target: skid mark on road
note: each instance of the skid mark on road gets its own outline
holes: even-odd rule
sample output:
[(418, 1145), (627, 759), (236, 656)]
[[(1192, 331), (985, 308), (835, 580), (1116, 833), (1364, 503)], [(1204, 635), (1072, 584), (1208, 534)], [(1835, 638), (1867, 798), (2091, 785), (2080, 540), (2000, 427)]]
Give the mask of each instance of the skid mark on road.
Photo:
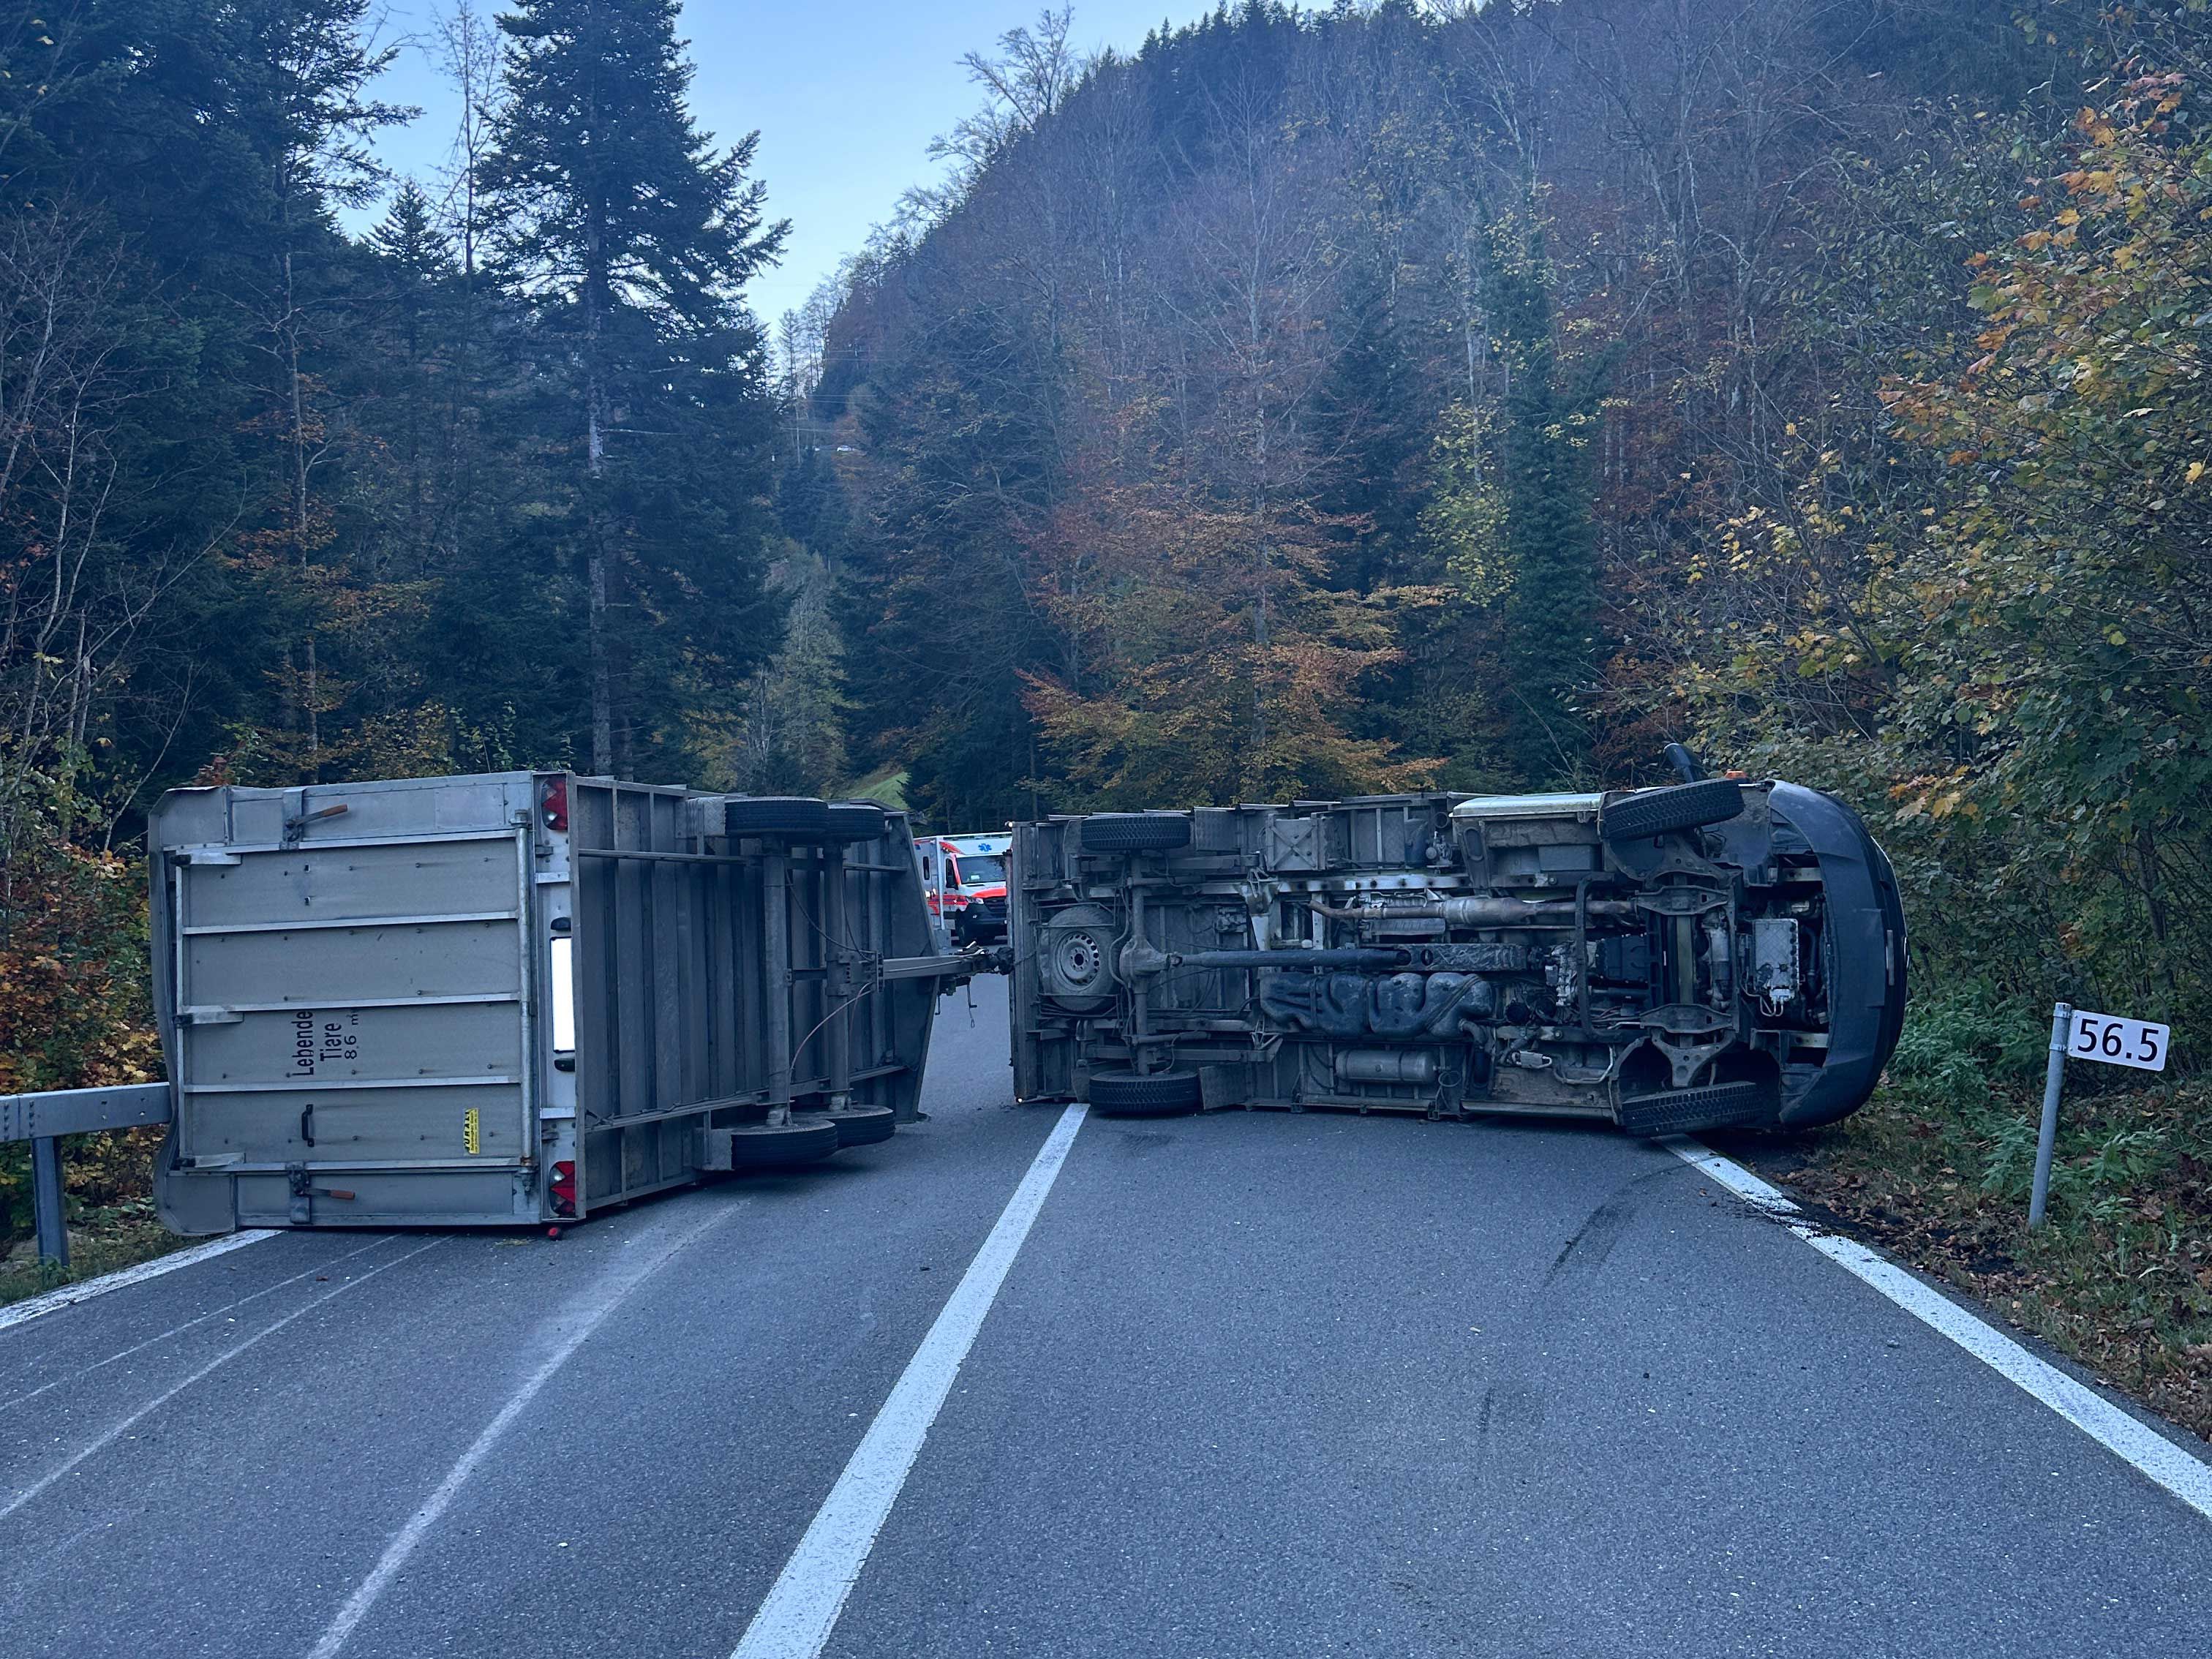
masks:
[(386, 1271), (418, 1255), (445, 1241), (441, 1237), (367, 1270), (356, 1278), (318, 1296), (221, 1353), (124, 1418), (40, 1479), (15, 1493), (0, 1509), (0, 1521), (11, 1516), (78, 1467), (116, 1441), (131, 1428), (188, 1388), (294, 1322)]
[(1547, 1289), (1571, 1267), (1587, 1270), (1601, 1267), (1638, 1211), (1636, 1190), (1656, 1178), (1672, 1172), (1673, 1165), (1662, 1165), (1626, 1180), (1595, 1208), (1558, 1254), (1544, 1277), (1543, 1285)]
[(1633, 1200), (1620, 1198), (1608, 1200), (1595, 1210), (1558, 1254), (1547, 1273), (1544, 1283), (1547, 1285), (1564, 1274), (1571, 1261), (1589, 1270), (1602, 1266), (1638, 1209)]
[(672, 1236), (646, 1233), (632, 1238), (626, 1248), (638, 1254), (616, 1264), (593, 1285), (538, 1331), (536, 1345), (545, 1351), (544, 1358), (453, 1465), (430, 1495), (391, 1539), (379, 1560), (334, 1617), (311, 1652), (310, 1659), (329, 1659), (339, 1651), (475, 1473), (536, 1396), (634, 1288), (697, 1239), (745, 1207), (742, 1202), (716, 1207), (700, 1222)]
[[(1790, 1231), (1899, 1307), (1984, 1363), (2204, 1517), (2212, 1520), (2212, 1467), (2020, 1345), (1975, 1315), (1864, 1245), (1802, 1222), (1788, 1222)], [(1732, 1161), (1680, 1137), (1658, 1143), (1767, 1215), (1786, 1220), (1800, 1208), (1786, 1194)]]

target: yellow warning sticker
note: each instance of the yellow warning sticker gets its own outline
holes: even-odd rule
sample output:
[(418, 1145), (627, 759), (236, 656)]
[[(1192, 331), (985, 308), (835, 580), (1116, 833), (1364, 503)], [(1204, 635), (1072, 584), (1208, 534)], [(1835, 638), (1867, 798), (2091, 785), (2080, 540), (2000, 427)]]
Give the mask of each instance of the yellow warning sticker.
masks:
[(470, 1156), (477, 1155), (480, 1150), (480, 1116), (478, 1109), (470, 1108), (464, 1113), (463, 1134), (465, 1150)]

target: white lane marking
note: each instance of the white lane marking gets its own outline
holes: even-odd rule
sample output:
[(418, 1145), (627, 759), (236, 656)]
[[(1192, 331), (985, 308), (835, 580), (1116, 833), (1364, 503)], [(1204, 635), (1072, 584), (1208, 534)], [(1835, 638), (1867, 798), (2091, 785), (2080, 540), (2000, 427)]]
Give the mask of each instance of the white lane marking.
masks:
[(0, 1310), (0, 1330), (4, 1330), (96, 1297), (171, 1273), (276, 1236), (276, 1230), (254, 1230), (234, 1233), (81, 1283), (69, 1285)]
[(817, 1659), (983, 1322), (1060, 1170), (1088, 1109), (1079, 1103), (1067, 1107), (896, 1383), (734, 1650), (732, 1659)]
[(1695, 1167), (1724, 1188), (1764, 1210), (1775, 1214), (1798, 1214), (1800, 1206), (1784, 1192), (1740, 1165), (1682, 1136), (1669, 1136), (1658, 1142), (1680, 1158)]
[[(699, 1223), (635, 1260), (620, 1263), (537, 1332), (538, 1346), (551, 1342), (550, 1350), (452, 1467), (430, 1495), (392, 1536), (374, 1567), (353, 1591), (311, 1651), (310, 1659), (328, 1659), (338, 1652), (478, 1468), (529, 1404), (633, 1288), (676, 1255), (744, 1206), (719, 1206)], [(656, 1243), (653, 1234), (642, 1234), (629, 1241), (630, 1247)]]
[[(2212, 1467), (2034, 1354), (1980, 1318), (1860, 1243), (1794, 1222), (1789, 1231), (1856, 1277), (1990, 1367), (2201, 1515), (2212, 1520)], [(1661, 1143), (1735, 1194), (1777, 1214), (1797, 1213), (1798, 1206), (1777, 1188), (1731, 1161), (1677, 1137)]]
[(301, 1317), (385, 1271), (444, 1242), (441, 1237), (370, 1268), (356, 1278), (315, 1297), (228, 1349), (121, 1419), (42, 1478), (15, 1493), (0, 1510), (0, 1521), (14, 1514), (82, 1464), (108, 1446), (135, 1425), (197, 1382)]
[(0, 1402), (0, 1412), (27, 1402), (56, 1389), (75, 1382), (100, 1370), (252, 1302), (388, 1243), (389, 1237), (379, 1237), (368, 1243), (315, 1264), (295, 1274), (230, 1301), (94, 1362)]

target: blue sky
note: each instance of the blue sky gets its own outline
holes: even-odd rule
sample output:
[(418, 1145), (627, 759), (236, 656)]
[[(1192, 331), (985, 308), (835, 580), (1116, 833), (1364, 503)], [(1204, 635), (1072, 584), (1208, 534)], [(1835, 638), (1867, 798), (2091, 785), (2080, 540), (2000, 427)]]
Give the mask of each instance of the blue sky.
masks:
[[(957, 60), (969, 49), (991, 52), (1006, 29), (1036, 21), (1039, 0), (845, 0), (840, 4), (757, 3), (755, 0), (689, 0), (681, 21), (697, 72), (692, 95), (696, 118), (726, 143), (757, 128), (761, 134), (755, 174), (768, 184), (770, 215), (793, 222), (784, 262), (750, 287), (754, 310), (771, 325), (864, 241), (871, 225), (890, 217), (902, 191), (938, 171), (925, 155), (928, 143), (982, 100)], [(378, 149), (387, 164), (430, 186), (450, 153), (453, 101), (425, 50), (409, 46), (377, 89), (378, 96), (424, 108), (412, 126), (383, 134)], [(1085, 50), (1105, 46), (1132, 51), (1163, 21), (1183, 24), (1212, 9), (1212, 0), (1074, 0), (1073, 39)], [(395, 0), (386, 9), (386, 40), (425, 36), (452, 0)]]

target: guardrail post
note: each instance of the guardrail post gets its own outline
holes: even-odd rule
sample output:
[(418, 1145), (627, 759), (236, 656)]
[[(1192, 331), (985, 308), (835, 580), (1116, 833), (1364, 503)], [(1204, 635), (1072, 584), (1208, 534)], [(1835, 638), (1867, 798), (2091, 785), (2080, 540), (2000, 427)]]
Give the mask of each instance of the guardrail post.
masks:
[(2039, 1229), (2044, 1223), (2066, 1056), (2066, 1049), (2073, 1011), (2070, 1006), (2063, 1002), (2055, 1004), (2028, 1224), (2031, 1230)]
[(41, 1260), (65, 1267), (68, 1261), (68, 1243), (58, 1142), (56, 1137), (46, 1136), (32, 1139), (33, 1196), (38, 1250)]
[(170, 1122), (173, 1115), (172, 1090), (166, 1083), (0, 1095), (0, 1142), (27, 1139), (31, 1145), (34, 1225), (41, 1261), (67, 1266), (68, 1255), (65, 1203), (58, 1137), (68, 1134)]

